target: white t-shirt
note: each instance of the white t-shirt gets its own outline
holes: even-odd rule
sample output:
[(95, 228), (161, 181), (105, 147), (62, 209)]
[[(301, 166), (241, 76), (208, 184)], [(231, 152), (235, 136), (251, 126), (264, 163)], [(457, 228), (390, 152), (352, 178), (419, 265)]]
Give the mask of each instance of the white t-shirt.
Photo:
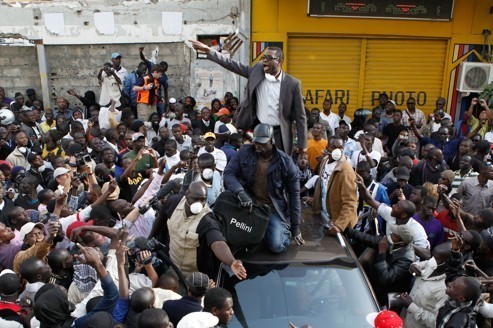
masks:
[(335, 129), (339, 127), (339, 121), (341, 120), (339, 116), (336, 114), (331, 112), (329, 115), (327, 115), (322, 112), (320, 112), (320, 119), (325, 121), (328, 122), (329, 125), (332, 131), (331, 132), (333, 136), (335, 133)]
[[(413, 231), (413, 244), (419, 247), (423, 248), (430, 249), (430, 245), (428, 241), (426, 232), (421, 224), (412, 218), (405, 224), (410, 227)], [(378, 214), (388, 223), (386, 229), (386, 234), (389, 235), (391, 234), (390, 228), (390, 224), (396, 224), (396, 218), (391, 215), (392, 209), (391, 207), (387, 205), (382, 203), (378, 209)]]
[(327, 162), (322, 173), (321, 180), (322, 178), (321, 182), (322, 184), (327, 185), (331, 175), (337, 163), (337, 161), (335, 161), (331, 163)]
[[(367, 157), (366, 156), (361, 154), (361, 150), (358, 150), (353, 153), (351, 160), (352, 168), (356, 169), (358, 163), (362, 161), (367, 161)], [(373, 177), (376, 177), (378, 167), (380, 160), (382, 156), (379, 152), (373, 149), (368, 155), (374, 160), (377, 162), (376, 166), (370, 170)]]
[[(214, 149), (210, 154), (214, 155), (216, 169), (219, 171), (223, 172), (227, 164), (227, 158), (224, 152), (218, 148), (214, 148)], [(204, 153), (209, 153), (205, 150), (205, 146), (200, 148), (197, 154), (197, 156), (199, 156)]]
[(102, 80), (101, 85), (101, 91), (100, 95), (99, 104), (102, 106), (109, 104), (112, 98), (116, 100), (116, 107), (120, 106), (121, 89), (123, 86), (123, 79), (120, 86), (113, 75), (108, 77), (103, 70), (101, 77)]
[(318, 175), (315, 175), (307, 181), (304, 186), (306, 188), (309, 190), (315, 187), (316, 182), (318, 181), (319, 177)]

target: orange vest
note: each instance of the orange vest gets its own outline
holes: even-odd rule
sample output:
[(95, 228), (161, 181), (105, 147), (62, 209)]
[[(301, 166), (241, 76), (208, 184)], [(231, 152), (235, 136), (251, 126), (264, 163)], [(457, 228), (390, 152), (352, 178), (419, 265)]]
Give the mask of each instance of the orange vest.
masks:
[[(159, 83), (157, 79), (154, 79), (148, 75), (144, 77), (144, 83), (143, 87), (151, 83), (154, 83), (154, 88), (150, 90), (146, 90), (138, 91), (137, 94), (136, 103), (142, 103), (146, 104), (153, 105), (157, 103), (157, 94), (156, 92), (159, 88)], [(154, 97), (151, 96), (151, 91), (154, 95)]]

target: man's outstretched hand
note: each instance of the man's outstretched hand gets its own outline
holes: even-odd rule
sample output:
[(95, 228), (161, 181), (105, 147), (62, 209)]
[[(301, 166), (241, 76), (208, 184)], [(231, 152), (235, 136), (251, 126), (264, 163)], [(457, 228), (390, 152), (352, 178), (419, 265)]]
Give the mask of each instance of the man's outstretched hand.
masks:
[(201, 52), (209, 53), (211, 49), (210, 47), (203, 43), (199, 41), (193, 40), (188, 40), (191, 44), (193, 48), (194, 49), (198, 51), (203, 51)]

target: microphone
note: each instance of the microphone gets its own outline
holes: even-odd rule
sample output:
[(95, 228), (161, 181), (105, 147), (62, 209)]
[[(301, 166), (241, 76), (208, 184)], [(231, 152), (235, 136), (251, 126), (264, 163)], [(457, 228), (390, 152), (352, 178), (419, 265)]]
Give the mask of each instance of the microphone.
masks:
[(159, 200), (167, 196), (172, 193), (172, 192), (178, 185), (176, 181), (172, 180), (168, 182), (162, 187), (157, 192), (150, 200), (147, 206), (144, 207), (139, 210), (140, 214), (143, 214), (148, 211), (150, 207), (155, 205)]
[(158, 199), (161, 199), (167, 196), (178, 186), (176, 180), (172, 180), (168, 182), (163, 186), (162, 186), (160, 190), (159, 189), (154, 197)]

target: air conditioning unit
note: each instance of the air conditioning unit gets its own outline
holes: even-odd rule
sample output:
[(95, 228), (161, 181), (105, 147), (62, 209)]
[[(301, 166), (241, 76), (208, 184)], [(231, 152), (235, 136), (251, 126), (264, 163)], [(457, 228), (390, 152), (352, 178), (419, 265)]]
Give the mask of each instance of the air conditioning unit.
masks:
[(486, 85), (493, 82), (493, 64), (488, 63), (464, 62), (460, 64), (459, 73), (459, 81), (458, 85), (457, 90), (461, 92), (475, 92), (479, 93), (483, 91)]

